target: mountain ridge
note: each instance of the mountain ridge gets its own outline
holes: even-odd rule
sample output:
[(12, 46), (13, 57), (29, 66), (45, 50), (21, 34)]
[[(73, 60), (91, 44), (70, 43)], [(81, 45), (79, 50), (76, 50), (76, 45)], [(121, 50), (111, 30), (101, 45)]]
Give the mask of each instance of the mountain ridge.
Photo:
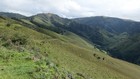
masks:
[(16, 19), (26, 18), (27, 16), (22, 15), (18, 13), (6, 12), (0, 12), (0, 16), (12, 18), (18, 18)]
[[(109, 32), (105, 31), (104, 29), (100, 29), (96, 27), (93, 27), (81, 24), (69, 19), (59, 17), (51, 18), (36, 16), (32, 17), (24, 18), (20, 19), (16, 19), (4, 17), (2, 19), (0, 16), (0, 46), (1, 52), (0, 50), (1, 67), (0, 78), (23, 79), (36, 79), (40, 78), (49, 79), (65, 79), (63, 78), (69, 79), (73, 79), (71, 78), (78, 79), (122, 79), (139, 79), (140, 69), (139, 65), (132, 64), (125, 61), (110, 57), (107, 53), (107, 52), (101, 49), (98, 49), (95, 45), (96, 42), (106, 41), (107, 35)], [(127, 34), (123, 33), (122, 37), (126, 36), (127, 38)], [(101, 39), (104, 38), (103, 40)]]
[[(72, 19), (62, 18), (55, 14), (49, 13), (41, 13), (30, 17), (29, 16), (31, 22), (32, 22), (38, 26), (57, 32), (62, 34), (67, 30), (68, 30), (81, 36), (92, 42), (94, 44), (99, 48), (108, 52), (111, 56), (119, 58), (130, 62), (138, 64), (140, 63), (139, 58), (139, 49), (138, 51), (139, 43), (136, 44), (136, 43), (139, 39), (135, 37), (138, 37), (140, 30), (139, 26), (140, 24), (139, 22), (135, 22), (135, 21), (120, 19), (120, 18), (101, 16), (82, 18), (81, 22), (79, 24), (78, 19), (80, 22), (80, 18), (70, 20)], [(131, 55), (128, 54), (132, 51)], [(132, 40), (137, 40), (135, 42)], [(137, 52), (137, 54), (135, 53), (134, 52)], [(124, 46), (124, 47), (121, 46), (125, 45)], [(129, 27), (126, 27), (127, 26)], [(130, 46), (131, 45), (133, 46)], [(125, 49), (122, 49), (123, 48)]]

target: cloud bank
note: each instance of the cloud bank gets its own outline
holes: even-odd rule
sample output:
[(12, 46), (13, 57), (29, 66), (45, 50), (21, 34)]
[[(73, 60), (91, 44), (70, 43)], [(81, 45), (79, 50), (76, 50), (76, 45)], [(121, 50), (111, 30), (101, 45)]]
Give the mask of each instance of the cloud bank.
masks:
[(7, 12), (13, 12), (18, 13), (29, 16), (39, 13), (54, 13), (59, 15), (63, 17), (73, 18), (80, 17), (97, 16), (107, 16), (123, 18), (129, 19), (136, 20), (140, 21), (140, 0), (1, 0), (0, 5), (0, 11)]

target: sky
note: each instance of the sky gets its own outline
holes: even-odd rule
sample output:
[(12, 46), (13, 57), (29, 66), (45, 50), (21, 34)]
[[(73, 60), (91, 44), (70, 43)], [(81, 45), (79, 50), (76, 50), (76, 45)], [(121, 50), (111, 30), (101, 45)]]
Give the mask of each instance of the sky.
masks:
[(58, 15), (62, 17), (71, 18), (85, 17), (96, 16), (106, 16), (122, 18), (127, 19), (135, 20), (140, 21), (140, 0), (1, 0), (0, 3), (0, 11), (3, 12), (10, 12), (19, 13), (28, 16), (34, 15), (40, 13), (53, 13)]

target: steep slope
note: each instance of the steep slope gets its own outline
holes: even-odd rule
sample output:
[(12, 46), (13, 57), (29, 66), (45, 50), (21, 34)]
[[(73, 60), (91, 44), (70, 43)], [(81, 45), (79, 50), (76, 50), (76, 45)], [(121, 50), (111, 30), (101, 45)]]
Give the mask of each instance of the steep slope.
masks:
[(93, 27), (97, 27), (99, 28), (101, 33), (103, 37), (102, 39), (106, 40), (104, 41), (100, 40), (101, 43), (103, 43), (105, 44), (103, 45), (99, 43), (95, 42), (93, 42), (99, 45), (104, 49), (108, 51), (111, 55), (118, 58), (123, 59), (130, 62), (138, 64), (140, 64), (139, 58), (140, 60), (140, 54), (139, 43), (140, 39), (138, 38), (140, 38), (139, 33), (140, 35), (140, 23), (134, 21), (121, 19), (109, 17), (97, 16), (98, 17), (93, 17), (81, 18), (73, 19), (76, 21), (80, 23), (88, 25)]
[[(75, 36), (75, 39), (77, 38), (78, 40), (72, 40), (73, 38), (71, 37), (69, 38), (65, 36), (60, 35), (51, 31), (43, 29), (41, 29), (39, 30), (43, 32), (41, 33), (40, 33), (31, 29), (27, 28), (29, 26), (23, 26), (21, 22), (18, 22), (11, 19), (6, 18), (2, 17), (4, 18), (0, 18), (0, 50), (1, 48), (0, 54), (1, 62), (0, 60), (1, 65), (0, 66), (1, 70), (0, 74), (0, 78), (11, 79), (35, 79), (41, 78), (46, 79), (59, 78), (59, 79), (73, 77), (71, 78), (76, 78), (83, 79), (82, 77), (73, 72), (68, 71), (68, 69), (65, 69), (61, 67), (58, 67), (60, 63), (53, 63), (51, 58), (55, 57), (54, 56), (50, 56), (51, 51), (55, 51), (56, 55), (59, 55), (58, 51), (54, 49), (55, 45), (53, 43), (57, 42), (55, 43), (57, 44), (62, 43), (63, 45), (63, 42), (67, 44), (71, 44), (71, 42), (76, 42), (75, 46), (76, 45), (82, 46), (90, 48), (94, 48), (82, 39), (76, 35), (72, 33), (68, 32), (69, 37), (70, 35)], [(60, 52), (63, 52), (64, 49), (62, 47)], [(10, 22), (10, 26), (6, 24)], [(52, 49), (50, 49), (50, 45), (52, 45)], [(53, 61), (56, 62), (56, 61), (57, 60)]]
[[(11, 79), (40, 79), (38, 78), (45, 79), (74, 79), (126, 79), (139, 79), (140, 71), (140, 67), (138, 66), (121, 60), (115, 59), (102, 52), (101, 51), (90, 44), (81, 37), (71, 32), (64, 28), (65, 32), (63, 34), (55, 32), (55, 31), (44, 28), (41, 27), (29, 20), (23, 19), (19, 20), (15, 20), (8, 18), (1, 17), (0, 20), (0, 67), (1, 71), (0, 74), (0, 78)], [(51, 27), (57, 27), (56, 25), (54, 26), (49, 26)]]

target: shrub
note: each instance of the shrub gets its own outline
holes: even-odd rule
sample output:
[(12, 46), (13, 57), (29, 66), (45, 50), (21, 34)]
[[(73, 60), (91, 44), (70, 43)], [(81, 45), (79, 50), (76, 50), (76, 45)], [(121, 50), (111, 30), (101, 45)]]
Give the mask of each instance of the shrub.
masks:
[(93, 54), (93, 56), (96, 56), (96, 54)]
[(76, 73), (76, 75), (77, 75), (85, 79), (86, 79), (84, 75), (80, 73)]
[(100, 59), (100, 57), (97, 57), (97, 59)]
[(2, 44), (2, 46), (7, 47), (11, 45), (11, 44), (8, 40), (6, 43)]
[(11, 40), (13, 44), (24, 45), (27, 43), (27, 37), (23, 35), (15, 34), (13, 38), (11, 38)]
[(12, 25), (9, 23), (7, 23), (6, 26), (9, 27)]

